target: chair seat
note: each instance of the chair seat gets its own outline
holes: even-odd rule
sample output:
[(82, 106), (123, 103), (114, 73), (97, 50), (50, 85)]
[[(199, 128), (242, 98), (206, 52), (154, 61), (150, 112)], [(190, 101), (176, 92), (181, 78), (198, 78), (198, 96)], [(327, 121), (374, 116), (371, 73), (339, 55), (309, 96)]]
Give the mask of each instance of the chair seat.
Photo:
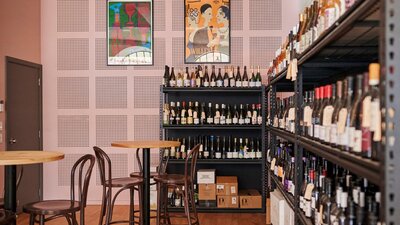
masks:
[[(161, 183), (175, 185), (184, 185), (185, 182), (185, 176), (180, 174), (165, 174), (161, 175), (158, 175), (154, 177), (154, 180)], [(190, 178), (188, 177), (186, 178), (190, 183)]]
[(24, 212), (32, 214), (43, 215), (49, 215), (62, 214), (79, 211), (80, 209), (80, 202), (76, 201), (73, 202), (69, 200), (49, 200), (45, 201), (42, 201), (31, 203), (24, 205), (23, 210)]
[[(142, 178), (144, 176), (139, 172), (132, 172), (131, 174), (130, 172), (130, 177), (138, 177)], [(159, 175), (158, 172), (150, 172), (150, 178), (154, 178), (155, 176)]]
[(111, 186), (112, 187), (130, 187), (139, 185), (143, 183), (143, 179), (139, 177), (124, 177), (122, 178), (115, 178), (111, 179), (111, 185), (110, 185), (110, 181), (107, 181), (107, 184)]

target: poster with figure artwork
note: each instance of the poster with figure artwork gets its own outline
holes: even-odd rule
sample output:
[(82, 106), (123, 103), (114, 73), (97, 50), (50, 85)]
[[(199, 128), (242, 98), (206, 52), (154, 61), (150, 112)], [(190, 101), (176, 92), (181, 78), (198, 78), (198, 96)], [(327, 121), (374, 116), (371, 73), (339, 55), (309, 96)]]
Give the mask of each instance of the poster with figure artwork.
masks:
[(185, 63), (201, 64), (202, 63), (230, 63), (230, 0), (185, 0)]
[(107, 0), (107, 55), (108, 65), (153, 65), (153, 7), (152, 0)]

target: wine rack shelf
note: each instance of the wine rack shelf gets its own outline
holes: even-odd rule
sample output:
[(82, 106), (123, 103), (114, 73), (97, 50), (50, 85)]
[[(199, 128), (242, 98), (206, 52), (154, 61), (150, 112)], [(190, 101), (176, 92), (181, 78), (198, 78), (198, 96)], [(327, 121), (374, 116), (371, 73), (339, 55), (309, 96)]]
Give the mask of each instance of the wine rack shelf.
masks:
[[(275, 101), (277, 97), (277, 92), (294, 92), (295, 96), (294, 101), (296, 116), (296, 134), (272, 127), (267, 127), (267, 136), (270, 146), (274, 146), (277, 136), (294, 143), (296, 168), (302, 172), (296, 172), (295, 182), (299, 184), (303, 183), (302, 162), (303, 151), (309, 151), (362, 177), (379, 186), (382, 196), (379, 216), (382, 223), (395, 225), (400, 223), (400, 198), (396, 197), (400, 186), (400, 172), (398, 160), (400, 156), (400, 127), (398, 123), (400, 119), (400, 106), (398, 99), (400, 92), (399, 86), (400, 82), (400, 57), (394, 53), (400, 51), (400, 27), (398, 23), (400, 19), (400, 0), (357, 0), (336, 23), (328, 29), (302, 53), (296, 57), (298, 61), (298, 73), (294, 82), (285, 79), (287, 72), (287, 68), (280, 72), (270, 79), (266, 89), (269, 105), (268, 113), (271, 125), (276, 112), (277, 106)], [(300, 106), (303, 102), (303, 91), (312, 89), (319, 85), (338, 80), (341, 74), (354, 74), (366, 71), (368, 64), (377, 61), (381, 66), (381, 82), (379, 88), (382, 94), (380, 99), (382, 111), (382, 140), (379, 150), (381, 154), (378, 162), (361, 157), (309, 138), (299, 135), (301, 113)], [(311, 225), (313, 223), (295, 206), (295, 224)], [(287, 201), (293, 203), (300, 197), (296, 194), (292, 199), (286, 193)], [(278, 183), (276, 176), (271, 176), (271, 182)], [(282, 186), (278, 184), (277, 189), (282, 190)], [(271, 183), (265, 185), (270, 187)], [(271, 174), (266, 170), (267, 175)]]
[(296, 143), (301, 146), (308, 151), (312, 152), (317, 155), (322, 157), (358, 175), (366, 178), (375, 184), (380, 185), (381, 181), (380, 170), (381, 164), (378, 162), (367, 159), (361, 157), (341, 150), (308, 138), (307, 137), (299, 136), (283, 130), (269, 126), (267, 129), (273, 134), (294, 143)]
[(165, 125), (161, 128), (166, 129), (179, 129), (183, 130), (188, 129), (188, 130), (193, 129), (210, 130), (224, 130), (228, 129), (228, 130), (232, 129), (241, 130), (261, 130), (262, 128), (262, 126), (258, 125)]
[(274, 182), (276, 186), (283, 196), (287, 202), (290, 207), (295, 211), (296, 207), (295, 208), (295, 203), (294, 196), (290, 195), (289, 193), (285, 191), (283, 186), (282, 184), (274, 174), (272, 174), (270, 168), (271, 170), (270, 164), (267, 163), (266, 169), (267, 167), (268, 171), (270, 177)]
[[(179, 88), (161, 87), (160, 90), (160, 124), (160, 139), (181, 138), (189, 136), (195, 137), (200, 135), (230, 136), (237, 137), (260, 138), (262, 154), (263, 158), (259, 159), (198, 159), (197, 164), (197, 169), (216, 169), (216, 176), (237, 176), (239, 189), (256, 189), (261, 193), (262, 199), (262, 208), (258, 209), (225, 208), (205, 207), (197, 207), (199, 212), (241, 213), (261, 213), (265, 212), (266, 193), (265, 178), (265, 158), (266, 140), (265, 131), (266, 127), (265, 119), (266, 107), (265, 86), (252, 88)], [(172, 101), (193, 101), (232, 104), (241, 104), (245, 103), (254, 104), (261, 104), (262, 121), (261, 125), (166, 125), (162, 125), (163, 121), (163, 104)], [(171, 158), (168, 162), (167, 173), (183, 173), (185, 160)], [(171, 207), (169, 211), (183, 211), (183, 209), (178, 207)]]

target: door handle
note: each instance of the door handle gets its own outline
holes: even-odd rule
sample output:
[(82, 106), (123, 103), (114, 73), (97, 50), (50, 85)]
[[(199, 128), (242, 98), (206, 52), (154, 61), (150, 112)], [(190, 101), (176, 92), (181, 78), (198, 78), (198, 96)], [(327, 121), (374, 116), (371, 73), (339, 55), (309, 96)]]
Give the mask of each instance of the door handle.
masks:
[(18, 141), (16, 139), (12, 138), (9, 140), (10, 145), (11, 144), (14, 144)]

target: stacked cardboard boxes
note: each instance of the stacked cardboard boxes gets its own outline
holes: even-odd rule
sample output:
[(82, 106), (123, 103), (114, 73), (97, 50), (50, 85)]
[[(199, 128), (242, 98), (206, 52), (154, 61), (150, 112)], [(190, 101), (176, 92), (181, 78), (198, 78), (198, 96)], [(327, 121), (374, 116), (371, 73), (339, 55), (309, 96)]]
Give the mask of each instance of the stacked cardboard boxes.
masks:
[(217, 179), (217, 186), (216, 184), (217, 192), (217, 204), (218, 208), (239, 208), (238, 186), (238, 182), (237, 177), (233, 176), (218, 176)]
[(202, 207), (216, 207), (216, 194), (215, 173), (215, 169), (199, 169), (197, 173), (197, 181), (199, 188), (199, 206)]

